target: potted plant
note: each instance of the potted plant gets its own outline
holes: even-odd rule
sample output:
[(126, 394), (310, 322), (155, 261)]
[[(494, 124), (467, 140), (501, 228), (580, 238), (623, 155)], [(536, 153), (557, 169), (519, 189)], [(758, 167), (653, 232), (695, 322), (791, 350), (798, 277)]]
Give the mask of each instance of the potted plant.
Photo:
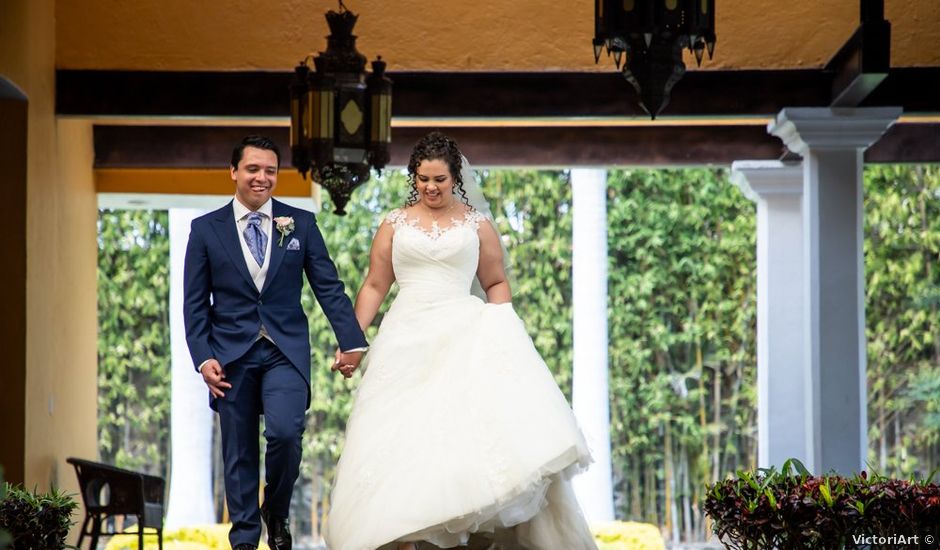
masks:
[(72, 523), (71, 516), (77, 505), (71, 496), (54, 489), (47, 493), (30, 492), (22, 488), (3, 483), (5, 493), (0, 500), (0, 529), (7, 531), (12, 538), (10, 550), (59, 550), (66, 547), (66, 538)]

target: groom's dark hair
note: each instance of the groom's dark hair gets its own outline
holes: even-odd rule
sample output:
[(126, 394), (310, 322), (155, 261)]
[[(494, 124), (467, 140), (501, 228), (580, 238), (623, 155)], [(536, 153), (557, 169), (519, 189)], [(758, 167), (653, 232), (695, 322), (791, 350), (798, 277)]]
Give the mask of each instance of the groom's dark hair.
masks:
[(280, 166), (280, 152), (278, 147), (274, 141), (264, 136), (258, 135), (248, 135), (233, 149), (231, 161), (231, 166), (236, 169), (243, 156), (244, 149), (249, 146), (261, 149), (273, 151), (277, 157), (278, 169)]

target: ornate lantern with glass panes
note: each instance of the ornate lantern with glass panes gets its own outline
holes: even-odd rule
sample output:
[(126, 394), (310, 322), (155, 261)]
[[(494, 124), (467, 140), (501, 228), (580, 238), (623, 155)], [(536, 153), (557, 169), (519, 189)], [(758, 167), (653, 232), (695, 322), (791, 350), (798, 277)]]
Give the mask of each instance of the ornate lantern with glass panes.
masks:
[(371, 169), (382, 170), (390, 160), (391, 81), (385, 74), (386, 63), (379, 57), (372, 62), (372, 73), (365, 72), (366, 58), (356, 50), (356, 37), (352, 33), (358, 16), (347, 9), (340, 0), (339, 11), (327, 11), (326, 18), (330, 29), (327, 50), (313, 57), (313, 71), (308, 64), (309, 56), (296, 67), (294, 79), (290, 87), (291, 107), (291, 123), (290, 142), (293, 166), (305, 177), (310, 171), (312, 180), (325, 188), (335, 206), (334, 213), (343, 215), (353, 189), (369, 179)]
[(705, 50), (711, 59), (715, 45), (715, 0), (595, 0), (595, 37), (593, 43), (596, 63), (604, 49), (637, 92), (641, 107), (654, 119), (668, 104), (672, 88), (685, 72), (682, 54), (683, 48), (689, 48), (700, 66)]

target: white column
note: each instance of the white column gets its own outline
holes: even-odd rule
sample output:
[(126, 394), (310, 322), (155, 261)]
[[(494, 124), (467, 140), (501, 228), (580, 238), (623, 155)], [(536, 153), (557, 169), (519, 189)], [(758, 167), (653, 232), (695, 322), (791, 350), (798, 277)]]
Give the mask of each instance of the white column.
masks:
[(607, 262), (606, 169), (572, 169), (571, 176), (573, 203), (573, 352), (574, 356), (572, 390), (573, 409), (591, 449), (594, 462), (586, 472), (574, 479), (574, 488), (587, 520), (593, 522), (613, 521), (613, 511), (608, 378), (607, 281)]
[(190, 525), (216, 523), (212, 492), (212, 444), (213, 414), (208, 405), (208, 391), (200, 376), (196, 373), (186, 344), (183, 320), (183, 265), (192, 219), (202, 214), (202, 210), (173, 208), (169, 212), (170, 252), (170, 325), (172, 369), (170, 490), (165, 528), (170, 529)]
[(827, 108), (784, 108), (767, 128), (770, 133), (782, 139), (789, 149), (803, 157), (803, 297), (806, 319), (804, 323), (803, 366), (810, 389), (804, 402), (808, 455), (807, 467), (815, 473), (836, 472), (847, 474), (862, 470), (867, 452), (867, 408), (864, 294), (862, 179), (864, 150), (881, 136), (902, 113), (899, 107), (849, 109)]
[(801, 200), (803, 182), (801, 165), (776, 161), (737, 161), (732, 164), (732, 180), (746, 196), (757, 203), (757, 369), (758, 399), (758, 467), (779, 466), (791, 456), (806, 464), (809, 456), (806, 440), (805, 393), (808, 387), (803, 367), (803, 248)]

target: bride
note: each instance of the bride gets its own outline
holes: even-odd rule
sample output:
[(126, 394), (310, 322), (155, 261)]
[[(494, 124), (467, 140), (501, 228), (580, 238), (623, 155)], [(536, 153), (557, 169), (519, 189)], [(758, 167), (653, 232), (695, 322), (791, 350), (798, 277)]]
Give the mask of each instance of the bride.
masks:
[[(570, 477), (588, 465), (590, 456), (570, 408), (513, 309), (503, 262), (503, 248), (473, 176), (454, 141), (436, 131), (418, 141), (407, 165), (412, 188), (407, 205), (388, 214), (373, 239), (368, 274), (356, 298), (355, 314), (363, 330), (371, 324), (392, 283), (397, 281), (400, 291), (384, 318), (363, 365), (363, 375), (347, 425), (346, 444), (338, 466), (326, 531), (330, 550), (416, 549), (421, 540), (445, 549), (466, 544), (472, 533), (507, 533), (514, 543), (535, 550), (579, 550), (596, 548), (569, 484)], [(334, 368), (349, 378), (355, 367), (343, 364), (339, 352)], [(479, 282), (485, 302), (470, 291)]]

